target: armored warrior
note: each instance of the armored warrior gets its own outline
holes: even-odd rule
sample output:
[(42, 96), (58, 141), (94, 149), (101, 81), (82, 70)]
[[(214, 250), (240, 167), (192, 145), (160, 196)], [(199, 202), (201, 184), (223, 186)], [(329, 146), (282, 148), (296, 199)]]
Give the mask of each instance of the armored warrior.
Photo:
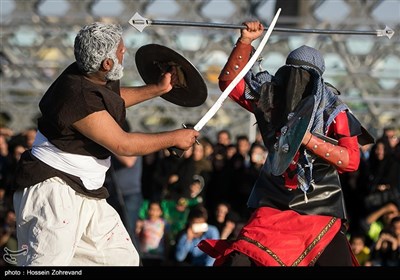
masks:
[[(216, 259), (214, 266), (353, 266), (358, 264), (351, 251), (346, 235), (346, 211), (338, 173), (356, 171), (359, 164), (359, 144), (373, 143), (373, 139), (353, 115), (347, 105), (339, 99), (339, 91), (324, 81), (322, 76), (325, 69), (324, 59), (319, 51), (311, 47), (303, 45), (289, 53), (285, 64), (273, 75), (266, 71), (254, 73), (251, 69), (229, 95), (235, 102), (255, 115), (265, 144), (269, 151), (268, 157), (248, 199), (247, 206), (254, 211), (235, 241), (219, 240), (203, 240), (198, 246)], [(241, 35), (230, 55), (219, 77), (221, 90), (225, 89), (249, 60), (254, 49), (251, 43), (261, 35), (264, 29), (260, 21), (245, 22), (246, 28), (241, 30)]]

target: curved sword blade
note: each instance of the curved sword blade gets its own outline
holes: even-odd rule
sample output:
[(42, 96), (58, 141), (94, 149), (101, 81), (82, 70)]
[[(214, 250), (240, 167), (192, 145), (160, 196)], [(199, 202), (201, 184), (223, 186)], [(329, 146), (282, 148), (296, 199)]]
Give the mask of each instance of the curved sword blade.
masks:
[(267, 31), (256, 50), (253, 55), (244, 67), (224, 91), (213, 105), (207, 112), (193, 128), (198, 131), (202, 129), (205, 124), (213, 117), (222, 105), (231, 92), (235, 87), (251, 68), (254, 64), (258, 58), (267, 42), (271, 34), (281, 12), (281, 8), (279, 8), (274, 17)]

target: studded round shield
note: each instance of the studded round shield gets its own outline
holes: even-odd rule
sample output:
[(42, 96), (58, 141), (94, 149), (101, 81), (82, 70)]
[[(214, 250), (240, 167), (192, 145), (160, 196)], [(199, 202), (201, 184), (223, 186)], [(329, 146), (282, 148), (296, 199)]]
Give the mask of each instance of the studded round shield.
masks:
[(281, 133), (276, 143), (275, 144), (271, 162), (268, 164), (271, 169), (271, 173), (276, 176), (282, 175), (289, 166), (300, 146), (305, 134), (311, 123), (314, 104), (314, 96), (309, 96), (302, 101), (293, 113), (289, 115), (286, 125), (281, 128)]
[(136, 65), (140, 75), (146, 84), (153, 84), (158, 82), (162, 74), (169, 71), (173, 67), (176, 72), (177, 80), (170, 92), (162, 95), (161, 97), (170, 102), (183, 107), (194, 107), (202, 105), (205, 101), (207, 97), (207, 87), (199, 71), (186, 59), (182, 55), (167, 47), (156, 44), (150, 44), (140, 47), (137, 51), (135, 57)]

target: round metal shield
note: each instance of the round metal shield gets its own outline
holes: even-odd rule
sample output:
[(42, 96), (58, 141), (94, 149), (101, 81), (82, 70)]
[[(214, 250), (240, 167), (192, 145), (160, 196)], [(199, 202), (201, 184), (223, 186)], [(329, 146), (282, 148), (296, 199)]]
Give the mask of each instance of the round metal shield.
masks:
[(171, 49), (161, 45), (155, 44), (149, 44), (139, 48), (136, 53), (135, 60), (138, 71), (140, 75), (146, 84), (153, 84), (158, 82), (163, 72), (167, 72), (171, 67), (175, 67), (177, 78), (177, 82), (173, 87), (171, 91), (161, 96), (164, 99), (179, 106), (188, 107), (195, 107), (203, 104), (207, 97), (207, 87), (199, 71), (186, 59), (181, 55)]
[(293, 115), (288, 121), (286, 125), (281, 130), (281, 134), (276, 144), (276, 148), (273, 152), (272, 160), (270, 163), (271, 172), (275, 177), (283, 174), (289, 166), (300, 146), (305, 134), (311, 123), (314, 104), (314, 96), (309, 96), (300, 102)]

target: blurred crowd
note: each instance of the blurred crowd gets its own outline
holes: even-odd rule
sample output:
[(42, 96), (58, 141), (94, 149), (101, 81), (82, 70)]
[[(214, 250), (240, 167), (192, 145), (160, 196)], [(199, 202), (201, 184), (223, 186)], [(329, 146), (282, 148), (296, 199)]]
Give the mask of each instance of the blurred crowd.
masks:
[[(258, 134), (252, 143), (246, 134), (232, 137), (229, 130), (219, 130), (214, 140), (204, 137), (180, 158), (172, 155), (166, 150), (136, 158), (128, 164), (120, 162), (117, 157), (113, 158), (112, 167), (107, 174), (106, 185), (110, 194), (108, 200), (119, 212), (140, 254), (144, 266), (212, 266), (213, 259), (203, 253), (196, 246), (200, 239), (234, 239), (251, 214), (246, 205), (249, 194), (268, 153)], [(400, 266), (400, 155), (399, 128), (386, 127), (373, 145), (361, 147), (361, 161), (359, 169), (355, 172), (341, 174), (341, 181), (348, 212), (348, 239), (361, 266)], [(0, 205), (1, 231), (0, 238), (1, 266), (11, 266), (16, 264), (8, 258), (10, 252), (18, 252), (15, 230), (15, 216), (12, 203), (13, 184), (15, 167), (22, 152), (32, 147), (36, 133), (35, 127), (17, 133), (3, 126), (0, 130)]]

